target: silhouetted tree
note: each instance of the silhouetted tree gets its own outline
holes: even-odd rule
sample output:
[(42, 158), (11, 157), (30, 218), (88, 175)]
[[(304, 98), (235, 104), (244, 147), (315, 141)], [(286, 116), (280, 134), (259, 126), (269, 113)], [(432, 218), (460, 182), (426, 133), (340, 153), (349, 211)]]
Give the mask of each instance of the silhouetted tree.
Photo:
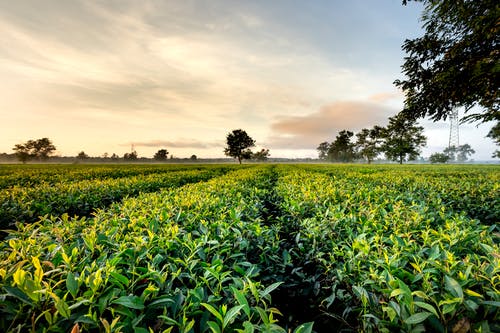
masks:
[(25, 164), (32, 156), (30, 153), (30, 149), (24, 144), (16, 144), (14, 148), (13, 149), (18, 160)]
[(381, 132), (384, 139), (382, 148), (387, 158), (392, 160), (397, 161), (401, 164), (406, 160), (414, 160), (420, 155), (420, 148), (426, 146), (426, 138), (423, 134), (424, 127), (418, 126), (416, 120), (407, 117), (402, 113), (398, 114), (389, 118), (389, 125)]
[(348, 162), (352, 161), (355, 157), (354, 143), (351, 142), (351, 138), (355, 135), (353, 132), (347, 130), (343, 130), (338, 133), (335, 140), (330, 144), (328, 152), (328, 156), (330, 160), (344, 162)]
[(82, 151), (78, 153), (77, 158), (80, 159), (87, 159), (90, 157), (83, 151)]
[(136, 151), (132, 151), (131, 153), (125, 153), (123, 157), (124, 160), (127, 160), (132, 161), (137, 160), (138, 156)]
[(16, 144), (13, 149), (15, 152), (17, 158), (24, 163), (31, 158), (35, 158), (39, 160), (44, 160), (48, 158), (56, 149), (52, 142), (47, 138), (44, 138), (36, 140), (29, 140), (23, 144)]
[(155, 153), (154, 158), (156, 160), (162, 161), (167, 160), (168, 151), (165, 149), (160, 149)]
[(227, 146), (224, 150), (225, 155), (235, 158), (237, 158), (240, 165), (242, 159), (250, 159), (252, 155), (252, 151), (248, 148), (255, 146), (255, 142), (244, 130), (238, 129), (227, 134), (226, 139)]
[(367, 160), (368, 164), (369, 164), (377, 157), (381, 150), (381, 146), (383, 141), (382, 134), (382, 127), (378, 126), (375, 126), (371, 129), (363, 129), (358, 133), (356, 134), (357, 140), (355, 146), (357, 154)]
[(320, 143), (318, 147), (316, 148), (318, 152), (319, 156), (319, 159), (324, 160), (326, 160), (328, 157), (328, 153), (330, 146), (330, 145), (327, 141)]
[(193, 154), (192, 156), (191, 154), (190, 160), (197, 160), (197, 156)]
[(257, 161), (266, 161), (270, 155), (269, 150), (270, 149), (264, 149), (264, 148), (259, 151), (252, 154), (252, 159), (256, 160)]
[(111, 157), (109, 157), (113, 160), (118, 160), (119, 158), (119, 157), (116, 153), (112, 153)]

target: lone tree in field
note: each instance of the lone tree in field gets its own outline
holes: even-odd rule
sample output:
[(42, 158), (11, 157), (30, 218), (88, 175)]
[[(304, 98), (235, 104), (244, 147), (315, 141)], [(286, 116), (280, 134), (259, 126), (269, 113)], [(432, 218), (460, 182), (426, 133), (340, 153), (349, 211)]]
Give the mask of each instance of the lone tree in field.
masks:
[(34, 158), (40, 160), (46, 160), (56, 149), (52, 142), (47, 138), (44, 138), (36, 140), (29, 140), (23, 144), (16, 144), (13, 149), (17, 158), (24, 163), (28, 160)]
[(155, 154), (153, 158), (158, 161), (163, 161), (167, 160), (167, 156), (169, 152), (165, 149), (159, 149)]
[[(500, 40), (500, 7), (497, 0), (413, 0), (424, 4), (425, 8), (421, 19), (425, 33), (422, 37), (405, 41), (402, 47), (406, 54), (402, 68), (405, 79), (394, 81), (395, 85), (402, 89), (406, 97), (404, 112), (406, 116), (414, 119), (428, 117), (435, 121), (447, 118), (454, 109), (464, 107), (467, 114), (475, 105), (478, 112), (464, 116), (463, 121), (495, 122), (498, 129), (500, 122), (499, 94), (500, 88), (499, 68), (500, 58), (499, 44)], [(491, 131), (487, 136), (494, 139), (495, 132)], [(496, 151), (492, 157), (500, 157), (500, 152)], [(411, 0), (403, 0), (404, 6)], [(498, 146), (500, 140), (495, 140)]]
[(226, 139), (227, 146), (224, 150), (225, 155), (238, 159), (240, 165), (242, 159), (251, 159), (252, 153), (249, 148), (255, 146), (255, 142), (244, 130), (238, 129), (227, 134)]
[(383, 131), (384, 142), (383, 143), (382, 148), (387, 158), (392, 160), (397, 161), (401, 164), (406, 160), (414, 160), (420, 155), (420, 148), (426, 146), (426, 138), (423, 134), (424, 128), (416, 124), (416, 120), (405, 117), (403, 113), (398, 114), (389, 118), (389, 124)]

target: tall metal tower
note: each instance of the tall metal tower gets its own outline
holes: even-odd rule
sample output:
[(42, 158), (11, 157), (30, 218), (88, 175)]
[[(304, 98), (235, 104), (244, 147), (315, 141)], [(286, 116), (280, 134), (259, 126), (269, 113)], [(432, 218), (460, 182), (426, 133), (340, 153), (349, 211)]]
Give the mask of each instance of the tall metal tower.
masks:
[(451, 113), (449, 117), (450, 119), (450, 125), (449, 144), (449, 148), (453, 147), (458, 148), (459, 146), (459, 129), (458, 110), (456, 109), (451, 112)]

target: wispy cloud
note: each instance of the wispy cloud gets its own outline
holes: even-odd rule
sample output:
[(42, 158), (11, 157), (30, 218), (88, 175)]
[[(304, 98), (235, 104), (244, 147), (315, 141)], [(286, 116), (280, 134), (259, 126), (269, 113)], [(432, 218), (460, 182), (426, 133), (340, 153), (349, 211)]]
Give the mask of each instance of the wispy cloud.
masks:
[(197, 148), (201, 149), (210, 148), (218, 148), (223, 147), (224, 143), (222, 141), (220, 142), (213, 141), (209, 142), (205, 142), (197, 140), (189, 139), (180, 139), (175, 141), (167, 140), (154, 140), (143, 142), (139, 142), (125, 143), (121, 146), (129, 146), (132, 144), (137, 147), (141, 147), (166, 148)]
[(277, 148), (295, 149), (299, 148), (308, 149), (313, 149), (320, 143), (324, 141), (332, 141), (338, 132), (345, 129), (347, 130), (356, 131), (366, 127), (370, 128), (377, 124), (381, 125), (385, 125), (388, 117), (393, 115), (398, 111), (379, 103), (375, 103), (367, 101), (342, 101), (323, 106), (319, 111), (303, 116), (283, 116), (276, 119), (271, 125), (273, 134), (268, 141), (271, 146)]

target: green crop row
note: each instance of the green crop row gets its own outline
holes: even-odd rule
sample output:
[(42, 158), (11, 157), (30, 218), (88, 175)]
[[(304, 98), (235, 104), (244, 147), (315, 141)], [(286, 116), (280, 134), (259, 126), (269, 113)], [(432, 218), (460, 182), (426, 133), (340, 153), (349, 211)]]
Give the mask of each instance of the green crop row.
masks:
[(97, 180), (86, 180), (72, 183), (65, 182), (52, 185), (44, 183), (33, 187), (24, 187), (16, 186), (0, 191), (0, 229), (10, 228), (16, 222), (35, 222), (40, 216), (49, 215), (59, 215), (65, 213), (71, 216), (75, 215), (82, 216), (88, 215), (96, 209), (104, 207), (127, 196), (134, 196), (142, 192), (153, 192), (164, 188), (180, 186), (190, 182), (195, 182), (208, 179), (228, 171), (227, 167), (211, 168), (202, 170), (182, 171), (125, 177), (125, 178)]
[(96, 212), (93, 218), (45, 217), (31, 224), (19, 224), (0, 245), (0, 332), (53, 332), (76, 330), (83, 332), (292, 332), (316, 331), (413, 332), (493, 332), (499, 330), (500, 298), (500, 254), (498, 222), (498, 168), (437, 168), (432, 167), (281, 165), (277, 166), (253, 166), (200, 182), (128, 198)]
[(319, 171), (335, 177), (341, 178), (354, 172), (359, 182), (367, 181), (372, 184), (393, 188), (411, 205), (411, 201), (426, 202), (429, 208), (437, 209), (441, 206), (446, 206), (448, 210), (465, 213), (468, 217), (480, 220), (484, 224), (492, 225), (499, 222), (500, 212), (500, 173), (496, 166), (407, 166), (403, 168), (394, 168), (394, 166), (357, 166), (329, 168), (325, 166), (304, 166), (309, 171)]
[[(279, 240), (274, 229), (265, 227), (261, 218), (262, 203), (267, 191), (262, 187), (269, 177), (269, 169), (253, 168), (236, 172), (202, 183), (187, 185), (178, 189), (131, 198), (97, 213), (93, 219), (47, 218), (30, 225), (21, 225), (19, 231), (12, 233), (1, 246), (0, 284), (2, 288), (0, 329), (4, 331), (69, 331), (77, 325), (80, 331), (99, 330), (105, 332), (117, 331), (130, 332), (252, 332), (256, 331), (285, 332), (276, 322), (280, 311), (272, 307), (270, 294), (280, 283), (264, 285), (258, 280), (260, 269), (257, 261), (265, 261), (268, 254), (279, 248)], [(311, 332), (312, 324), (299, 325), (296, 332)]]
[(47, 165), (8, 165), (0, 166), (0, 190), (14, 186), (27, 187), (43, 184), (47, 184), (52, 185), (60, 183), (76, 182), (84, 180), (100, 180), (152, 174), (166, 173), (175, 171), (204, 169), (211, 166), (205, 165), (183, 165), (179, 164), (169, 165), (145, 165), (143, 164), (133, 165)]
[[(311, 313), (317, 314), (316, 325), (331, 326), (356, 331), (416, 331), (457, 332), (472, 329), (483, 332), (498, 329), (500, 294), (498, 230), (495, 225), (488, 227), (445, 205), (440, 197), (415, 195), (415, 187), (394, 185), (415, 182), (411, 173), (362, 174), (358, 172), (344, 172), (340, 178), (308, 170), (283, 170), (276, 187), (280, 225), (289, 240), (286, 252), (292, 275), (288, 275), (284, 288), (288, 284), (305, 304), (309, 304)], [(438, 179), (437, 193), (449, 178)]]

